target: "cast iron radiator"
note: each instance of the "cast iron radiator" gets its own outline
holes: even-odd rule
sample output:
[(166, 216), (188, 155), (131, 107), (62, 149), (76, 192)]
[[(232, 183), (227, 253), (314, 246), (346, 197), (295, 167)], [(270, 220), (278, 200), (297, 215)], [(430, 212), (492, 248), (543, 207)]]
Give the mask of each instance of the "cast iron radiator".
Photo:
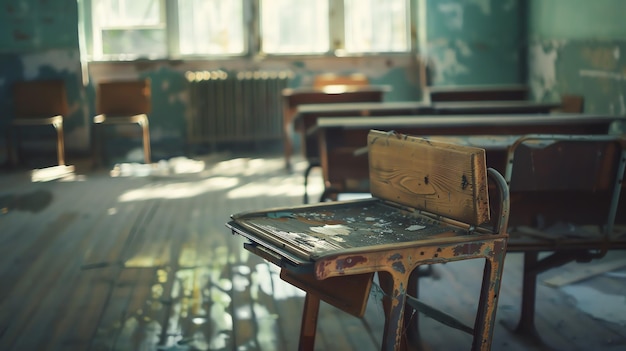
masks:
[(218, 70), (214, 71), (186, 72), (186, 77), (189, 83), (190, 101), (192, 111), (188, 125), (188, 142), (197, 144), (202, 143), (215, 144), (220, 142), (261, 141), (280, 139), (282, 135), (282, 91), (286, 86), (293, 73), (284, 71), (277, 72), (269, 71), (250, 71), (234, 73)]

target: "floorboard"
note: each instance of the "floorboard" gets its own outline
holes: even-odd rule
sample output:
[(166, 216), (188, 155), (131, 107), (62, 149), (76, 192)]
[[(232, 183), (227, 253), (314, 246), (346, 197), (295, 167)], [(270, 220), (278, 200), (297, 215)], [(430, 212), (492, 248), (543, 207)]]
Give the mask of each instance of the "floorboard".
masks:
[[(302, 204), (304, 160), (294, 158), (294, 173), (285, 172), (280, 154), (215, 154), (194, 157), (194, 165), (204, 161), (205, 167), (195, 173), (156, 173), (142, 176), (131, 174), (114, 178), (107, 169), (90, 169), (89, 160), (76, 159), (76, 175), (46, 182), (31, 182), (29, 169), (0, 170), (0, 350), (75, 350), (79, 351), (194, 350), (296, 350), (305, 293), (281, 280), (278, 268), (243, 249), (244, 238), (232, 235), (224, 225), (233, 213)], [(608, 310), (621, 311), (626, 288), (626, 268), (601, 273), (558, 287), (542, 284), (543, 280), (571, 274), (585, 266), (571, 264), (540, 274), (537, 301), (537, 327), (545, 345), (536, 345), (509, 331), (519, 318), (522, 254), (508, 254), (506, 259), (492, 350), (543, 350), (546, 345), (557, 350), (622, 350), (626, 348), (626, 321), (600, 308), (603, 301), (616, 301)], [(315, 350), (380, 350), (384, 322), (380, 291), (373, 287), (363, 319), (350, 316), (326, 304), (321, 305)], [(431, 274), (419, 279), (420, 298), (435, 302), (470, 325), (473, 321), (484, 260), (473, 260), (435, 266)], [(471, 337), (418, 314), (423, 350), (468, 350)], [(320, 169), (313, 169), (309, 178), (309, 197), (317, 200), (322, 190)], [(594, 291), (598, 299), (582, 300), (586, 291)], [(597, 262), (624, 257), (620, 251)]]

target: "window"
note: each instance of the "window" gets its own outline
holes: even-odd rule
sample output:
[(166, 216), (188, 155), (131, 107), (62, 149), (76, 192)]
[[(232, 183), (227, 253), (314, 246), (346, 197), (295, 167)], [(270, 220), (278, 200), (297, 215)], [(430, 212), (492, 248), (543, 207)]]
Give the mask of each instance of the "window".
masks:
[(261, 33), (262, 51), (268, 53), (324, 53), (329, 51), (329, 15), (328, 0), (312, 0), (304, 1), (282, 0), (261, 0), (260, 4), (261, 12)]
[(398, 0), (344, 0), (345, 42), (345, 51), (352, 53), (381, 52), (403, 52), (410, 50), (409, 35), (410, 19), (406, 1)]
[(94, 0), (91, 8), (93, 31), (93, 56), (97, 58), (112, 56), (117, 56), (122, 59), (126, 57), (131, 58), (142, 56), (155, 58), (167, 56), (165, 14), (162, 1), (155, 0), (135, 0), (131, 1), (121, 0)]
[(409, 0), (173, 0), (80, 0), (88, 60), (130, 60), (139, 58), (156, 59), (188, 57), (235, 56), (264, 54), (269, 55), (353, 55), (357, 54), (407, 52), (411, 49), (409, 30), (411, 22)]
[(202, 54), (219, 55), (245, 54), (244, 39), (244, 29), (243, 4), (241, 0), (178, 0), (179, 50), (180, 55)]

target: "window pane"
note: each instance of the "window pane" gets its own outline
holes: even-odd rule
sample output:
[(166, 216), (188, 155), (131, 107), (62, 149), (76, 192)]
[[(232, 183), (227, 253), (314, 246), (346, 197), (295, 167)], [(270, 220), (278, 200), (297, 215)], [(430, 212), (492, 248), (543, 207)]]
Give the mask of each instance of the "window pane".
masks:
[(93, 0), (92, 13), (93, 35), (93, 59), (111, 58), (130, 59), (140, 57), (153, 58), (161, 58), (167, 56), (166, 27), (164, 21), (164, 15), (161, 0)]
[(244, 54), (244, 25), (242, 0), (178, 0), (179, 24), (180, 54)]
[(98, 21), (102, 27), (118, 27), (122, 26), (126, 27), (135, 26), (152, 26), (161, 24), (161, 17), (160, 0), (95, 0), (95, 10), (94, 17), (97, 17)]
[(329, 51), (329, 19), (328, 0), (310, 0), (306, 1), (282, 0), (261, 0), (261, 23), (262, 51), (268, 53), (323, 53)]
[(406, 0), (344, 0), (345, 28), (345, 47), (347, 52), (401, 52), (409, 50), (409, 13)]
[(129, 58), (139, 57), (156, 58), (165, 57), (167, 54), (165, 44), (165, 33), (163, 30), (149, 29), (112, 29), (110, 30), (103, 30), (102, 35), (102, 53), (105, 55), (129, 55)]

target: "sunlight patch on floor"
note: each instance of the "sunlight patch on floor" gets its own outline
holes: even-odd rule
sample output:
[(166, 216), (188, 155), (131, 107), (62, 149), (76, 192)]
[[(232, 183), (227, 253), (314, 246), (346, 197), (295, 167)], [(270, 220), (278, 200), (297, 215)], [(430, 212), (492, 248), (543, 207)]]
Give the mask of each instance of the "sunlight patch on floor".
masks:
[(212, 192), (226, 189), (238, 186), (240, 179), (231, 177), (214, 177), (206, 179), (194, 181), (165, 184), (151, 184), (143, 188), (130, 190), (121, 195), (118, 200), (122, 202), (140, 201), (152, 199), (176, 199), (194, 197), (208, 192)]

